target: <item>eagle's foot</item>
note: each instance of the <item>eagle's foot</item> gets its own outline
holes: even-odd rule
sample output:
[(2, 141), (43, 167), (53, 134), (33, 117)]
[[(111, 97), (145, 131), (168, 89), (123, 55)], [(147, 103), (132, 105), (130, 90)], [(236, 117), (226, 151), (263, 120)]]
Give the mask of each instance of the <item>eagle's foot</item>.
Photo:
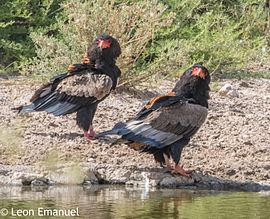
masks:
[(97, 134), (96, 133), (93, 128), (94, 127), (90, 127), (89, 130), (84, 132), (84, 138), (85, 136), (88, 140), (92, 140), (96, 139)]
[(174, 169), (170, 172), (173, 174), (181, 174), (179, 175), (190, 177), (192, 172), (194, 171), (190, 170), (185, 170), (183, 169), (183, 165), (180, 166), (179, 164), (177, 165), (175, 165)]

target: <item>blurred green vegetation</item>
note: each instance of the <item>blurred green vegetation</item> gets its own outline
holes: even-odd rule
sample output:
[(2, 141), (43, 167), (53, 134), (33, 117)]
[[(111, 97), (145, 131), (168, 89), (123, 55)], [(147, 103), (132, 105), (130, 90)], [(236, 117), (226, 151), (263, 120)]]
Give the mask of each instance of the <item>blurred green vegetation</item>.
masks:
[(13, 1), (5, 0), (1, 0), (0, 15), (0, 72), (15, 71), (20, 71), (22, 65), (26, 65), (30, 59), (36, 56), (36, 53), (34, 43), (28, 35), (32, 32), (39, 32), (48, 35), (52, 35), (57, 32), (58, 28), (54, 24), (59, 16), (61, 15), (61, 9), (60, 4), (62, 0), (11, 0)]
[(15, 162), (23, 156), (24, 152), (21, 146), (23, 140), (23, 136), (26, 128), (27, 128), (27, 126), (24, 120), (20, 118), (14, 120), (12, 125), (2, 124), (0, 124), (0, 154), (2, 154), (8, 157), (8, 163), (11, 164)]
[(119, 65), (123, 72), (122, 83), (133, 83), (155, 78), (161, 78), (175, 76), (194, 63), (202, 63), (208, 67), (210, 71), (220, 77), (252, 77), (256, 76), (270, 78), (270, 53), (269, 49), (270, 41), (270, 17), (269, 0), (228, 0), (224, 1), (212, 0), (138, 0), (93, 0), (89, 1), (63, 0), (18, 0), (10, 1), (4, 0), (0, 9), (0, 72), (18, 71), (22, 74), (48, 77), (65, 70), (66, 66), (72, 63), (80, 62), (88, 45), (98, 34), (106, 32), (118, 38), (122, 48), (122, 55), (118, 61)]

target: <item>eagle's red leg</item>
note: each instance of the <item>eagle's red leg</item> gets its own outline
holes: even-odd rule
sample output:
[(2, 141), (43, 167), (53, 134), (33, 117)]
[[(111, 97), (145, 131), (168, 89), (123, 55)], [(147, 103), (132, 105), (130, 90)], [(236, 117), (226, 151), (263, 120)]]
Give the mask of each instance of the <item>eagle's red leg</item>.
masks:
[(166, 167), (166, 171), (171, 171), (169, 172), (173, 171), (174, 167), (173, 169), (172, 163), (168, 156), (165, 154), (163, 154), (163, 155), (165, 162)]
[(92, 126), (90, 126), (87, 132), (86, 130), (84, 133), (84, 137), (85, 137), (90, 140), (94, 140), (96, 136), (96, 132), (94, 130)]
[(175, 164), (175, 167), (172, 171), (172, 173), (177, 173), (183, 176), (190, 176), (190, 175), (192, 172), (192, 170), (184, 170), (183, 168), (183, 164), (181, 167), (178, 163), (176, 166)]

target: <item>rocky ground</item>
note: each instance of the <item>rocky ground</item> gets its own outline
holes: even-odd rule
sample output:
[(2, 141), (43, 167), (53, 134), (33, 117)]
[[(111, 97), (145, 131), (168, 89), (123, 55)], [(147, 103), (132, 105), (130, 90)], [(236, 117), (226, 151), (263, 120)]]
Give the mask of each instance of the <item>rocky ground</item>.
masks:
[[(39, 84), (18, 78), (10, 80), (0, 80), (0, 183), (4, 184), (81, 183), (123, 183), (135, 185), (139, 184), (170, 187), (185, 185), (207, 188), (253, 190), (270, 189), (270, 81), (265, 79), (235, 80), (225, 80), (212, 83), (212, 88), (208, 119), (183, 152), (181, 162), (186, 168), (195, 170), (191, 178), (170, 175), (164, 172), (153, 159), (151, 155), (139, 153), (122, 144), (110, 145), (115, 139), (104, 139), (89, 141), (82, 137), (82, 133), (76, 125), (74, 115), (55, 117), (43, 112), (26, 115), (18, 115), (10, 108), (26, 103)], [(163, 82), (148, 89), (138, 88), (142, 91), (131, 89), (127, 91), (119, 89), (99, 105), (94, 124), (97, 132), (111, 128), (117, 121), (124, 121), (133, 116), (149, 98), (158, 93), (167, 93), (175, 82), (169, 81)], [(219, 88), (228, 83), (225, 87), (225, 91), (218, 92)], [(228, 95), (226, 89), (231, 90)]]

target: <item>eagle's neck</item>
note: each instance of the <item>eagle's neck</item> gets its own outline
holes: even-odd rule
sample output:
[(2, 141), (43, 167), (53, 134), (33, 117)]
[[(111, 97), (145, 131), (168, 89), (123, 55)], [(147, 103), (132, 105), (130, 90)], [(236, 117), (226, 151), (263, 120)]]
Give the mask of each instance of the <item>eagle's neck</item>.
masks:
[(193, 82), (183, 81), (179, 80), (176, 85), (172, 91), (176, 93), (177, 96), (182, 96), (186, 98), (190, 98), (195, 100), (196, 102), (196, 103), (200, 104), (200, 105), (208, 108), (209, 90), (210, 90), (209, 86), (206, 82), (202, 81), (196, 83), (196, 84)]

